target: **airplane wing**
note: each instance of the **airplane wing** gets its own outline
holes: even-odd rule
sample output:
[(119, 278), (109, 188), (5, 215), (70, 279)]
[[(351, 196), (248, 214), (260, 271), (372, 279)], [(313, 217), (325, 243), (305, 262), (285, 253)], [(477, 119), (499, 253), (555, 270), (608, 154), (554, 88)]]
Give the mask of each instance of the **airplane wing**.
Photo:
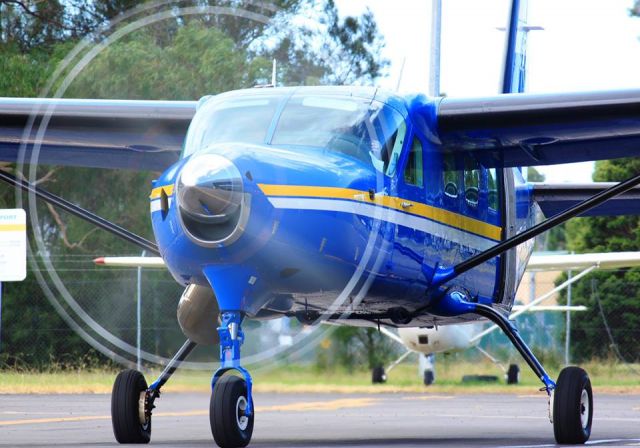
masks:
[[(640, 90), (619, 90), (617, 91), (550, 94), (507, 94), (490, 97), (466, 99), (444, 98), (440, 100), (436, 114), (437, 128), (433, 139), (440, 144), (433, 147), (435, 151), (466, 153), (475, 158), (487, 167), (510, 167), (558, 164), (640, 156)], [(418, 113), (417, 121), (428, 123), (433, 112), (426, 109)]]
[[(640, 155), (640, 90), (554, 94), (508, 94), (491, 97), (466, 99), (438, 98), (435, 118), (430, 107), (419, 108), (413, 118), (427, 135), (433, 136), (432, 151), (468, 153), (486, 166), (504, 167), (542, 165), (617, 158)], [(176, 159), (189, 123), (198, 102), (0, 98), (0, 161), (16, 162), (22, 143), (25, 150), (24, 161), (31, 161), (34, 149), (40, 148), (39, 163), (61, 165), (162, 170)]]
[[(615, 269), (629, 267), (640, 266), (640, 252), (618, 252), (614, 253), (601, 253), (549, 255), (535, 253), (531, 256), (527, 267), (527, 271), (547, 271), (572, 270), (584, 269), (593, 266), (603, 269)], [(165, 263), (161, 257), (118, 256), (108, 257), (95, 258), (94, 263), (98, 265), (118, 267), (131, 267), (160, 268), (165, 267)]]
[(134, 256), (130, 257), (100, 257), (93, 260), (96, 265), (118, 267), (131, 267), (154, 268), (165, 268), (166, 266), (163, 259), (160, 257), (145, 257)]
[[(545, 216), (549, 217), (568, 209), (614, 185), (614, 182), (596, 182), (587, 184), (574, 184), (564, 183), (560, 184), (532, 183), (534, 198), (540, 207)], [(608, 200), (603, 204), (588, 211), (579, 216), (610, 216), (636, 214), (640, 213), (640, 188), (636, 187), (627, 192)]]
[(0, 162), (17, 162), (90, 167), (161, 171), (177, 161), (189, 123), (196, 110), (197, 101), (156, 101), (0, 98)]
[(585, 269), (594, 266), (600, 269), (615, 269), (640, 266), (640, 252), (614, 252), (612, 253), (589, 253), (585, 254), (547, 255), (534, 253), (531, 257), (527, 266), (527, 271), (560, 271)]
[(513, 312), (518, 312), (522, 310), (529, 312), (544, 312), (555, 311), (559, 312), (576, 311), (586, 311), (588, 307), (584, 306), (578, 306), (556, 305), (539, 305), (535, 306), (525, 309), (525, 305), (514, 305), (512, 309)]

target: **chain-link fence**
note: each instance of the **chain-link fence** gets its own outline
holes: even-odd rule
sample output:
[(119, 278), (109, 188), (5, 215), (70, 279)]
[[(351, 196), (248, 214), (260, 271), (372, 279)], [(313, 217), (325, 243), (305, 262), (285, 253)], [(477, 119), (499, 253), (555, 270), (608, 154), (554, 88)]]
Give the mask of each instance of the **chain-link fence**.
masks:
[[(175, 281), (165, 269), (109, 267), (100, 267), (93, 264), (94, 255), (65, 256), (47, 258), (52, 262), (48, 267), (39, 260), (31, 263), (27, 279), (21, 283), (7, 283), (3, 285), (2, 324), (0, 331), (0, 359), (5, 366), (32, 367), (102, 365), (109, 359), (119, 364), (135, 365), (139, 362), (146, 366), (166, 364), (186, 339), (179, 327), (176, 316), (177, 306), (184, 287)], [(295, 320), (285, 318), (271, 321), (246, 321), (243, 326), (247, 337), (242, 351), (250, 361), (254, 357), (254, 362), (273, 362), (283, 357), (306, 362), (313, 360), (313, 349), (330, 327), (315, 329), (304, 327)], [(210, 368), (219, 358), (218, 346), (199, 346), (190, 356), (191, 368)], [(214, 317), (211, 325), (217, 325)]]
[[(3, 284), (2, 325), (0, 332), (0, 359), (5, 365), (31, 367), (101, 365), (109, 358), (120, 364), (135, 364), (139, 359), (145, 365), (164, 364), (185, 340), (176, 319), (176, 309), (183, 288), (163, 269), (96, 267), (89, 255), (50, 257), (55, 276), (42, 262), (31, 263), (29, 276), (24, 283)], [(516, 319), (522, 335), (542, 361), (562, 365), (568, 355), (570, 362), (582, 362), (596, 358), (631, 363), (640, 361), (640, 295), (634, 295), (640, 288), (640, 281), (634, 282), (628, 279), (628, 270), (591, 274), (573, 285), (571, 291), (572, 305), (585, 305), (586, 311), (572, 311), (568, 321), (566, 311), (549, 311), (527, 312)], [(289, 318), (262, 322), (246, 321), (247, 339), (242, 351), (250, 356), (265, 353), (262, 362), (273, 363), (275, 359), (285, 359), (289, 362), (316, 362), (315, 348), (326, 338), (323, 328), (312, 330)], [(516, 360), (518, 356), (505, 336), (497, 331), (481, 340), (481, 346), (500, 360)], [(523, 283), (519, 296), (523, 302), (554, 288), (559, 274), (539, 276), (534, 287)], [(190, 358), (208, 368), (218, 359), (218, 349), (214, 346), (198, 348)], [(567, 302), (567, 290), (547, 300), (543, 305), (563, 304)], [(567, 323), (571, 324), (569, 353), (565, 346)], [(320, 336), (298, 338), (294, 336), (317, 331)]]

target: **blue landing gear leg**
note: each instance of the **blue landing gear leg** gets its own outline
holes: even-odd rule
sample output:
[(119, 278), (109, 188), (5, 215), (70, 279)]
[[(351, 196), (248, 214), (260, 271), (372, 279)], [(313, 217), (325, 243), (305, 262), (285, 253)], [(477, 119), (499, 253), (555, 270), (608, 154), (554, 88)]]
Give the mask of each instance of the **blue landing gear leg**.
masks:
[(506, 335), (544, 385), (542, 390), (546, 391), (549, 397), (549, 415), (554, 427), (554, 435), (558, 444), (581, 444), (586, 442), (589, 438), (591, 430), (593, 410), (593, 399), (591, 386), (589, 378), (585, 371), (576, 367), (567, 367), (561, 371), (557, 385), (550, 377), (526, 344), (515, 327), (508, 318), (490, 306), (472, 302), (467, 291), (452, 288), (428, 306), (430, 310), (434, 315), (449, 316), (457, 316), (472, 313), (485, 317), (497, 325)]
[[(252, 380), (249, 372), (240, 365), (240, 348), (245, 339), (241, 326), (243, 315), (240, 311), (223, 311), (221, 315), (221, 324), (218, 330), (220, 338), (220, 358), (221, 366), (214, 374), (212, 380), (212, 394), (210, 404), (210, 421), (212, 433), (215, 441), (221, 448), (246, 447), (250, 442), (252, 436), (255, 414), (252, 393)], [(237, 371), (240, 375), (224, 374), (231, 371)]]
[(528, 364), (545, 385), (543, 389), (549, 394), (549, 415), (554, 427), (554, 433), (557, 444), (583, 444), (589, 439), (591, 431), (593, 411), (593, 397), (590, 379), (585, 371), (577, 367), (567, 367), (562, 370), (556, 384), (552, 381), (541, 364), (533, 354), (521, 337), (513, 324), (504, 316), (489, 306), (480, 304), (469, 304), (475, 308), (473, 312), (487, 318), (499, 326), (507, 336)]

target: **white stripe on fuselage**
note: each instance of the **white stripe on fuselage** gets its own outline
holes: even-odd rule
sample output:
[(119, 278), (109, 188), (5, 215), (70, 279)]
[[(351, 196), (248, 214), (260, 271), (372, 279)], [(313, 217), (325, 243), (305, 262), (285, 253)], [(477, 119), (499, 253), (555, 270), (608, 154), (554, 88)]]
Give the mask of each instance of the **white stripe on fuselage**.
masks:
[(340, 212), (359, 215), (415, 229), (442, 238), (453, 241), (458, 244), (482, 251), (494, 246), (497, 242), (428, 219), (394, 210), (377, 206), (373, 204), (352, 201), (328, 199), (285, 197), (269, 197), (269, 201), (275, 208)]

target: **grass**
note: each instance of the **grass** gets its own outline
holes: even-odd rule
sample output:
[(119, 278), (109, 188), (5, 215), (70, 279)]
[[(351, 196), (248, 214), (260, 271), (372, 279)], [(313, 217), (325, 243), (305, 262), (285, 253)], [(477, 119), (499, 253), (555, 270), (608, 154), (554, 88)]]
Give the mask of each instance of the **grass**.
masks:
[[(501, 369), (488, 362), (473, 363), (461, 361), (449, 362), (438, 362), (436, 384), (427, 388), (422, 384), (415, 363), (401, 364), (389, 373), (387, 384), (371, 385), (371, 373), (365, 369), (352, 372), (340, 369), (322, 372), (310, 366), (292, 365), (259, 370), (253, 376), (256, 391), (285, 393), (306, 392), (381, 393), (405, 392), (454, 393), (509, 393), (524, 394), (535, 393), (542, 384), (522, 362), (521, 383), (515, 386), (505, 385)], [(45, 372), (6, 370), (0, 371), (0, 394), (39, 393), (110, 393), (116, 370), (57, 370)], [(635, 372), (625, 365), (598, 361), (594, 361), (582, 365), (590, 374), (596, 393), (629, 393), (640, 394), (640, 365), (631, 366)], [(209, 392), (211, 372), (178, 371), (163, 390), (168, 391)], [(461, 378), (464, 374), (497, 375), (500, 379), (498, 383), (462, 383)], [(149, 382), (158, 375), (158, 371), (145, 372)], [(559, 369), (550, 368), (551, 377), (557, 377)]]

